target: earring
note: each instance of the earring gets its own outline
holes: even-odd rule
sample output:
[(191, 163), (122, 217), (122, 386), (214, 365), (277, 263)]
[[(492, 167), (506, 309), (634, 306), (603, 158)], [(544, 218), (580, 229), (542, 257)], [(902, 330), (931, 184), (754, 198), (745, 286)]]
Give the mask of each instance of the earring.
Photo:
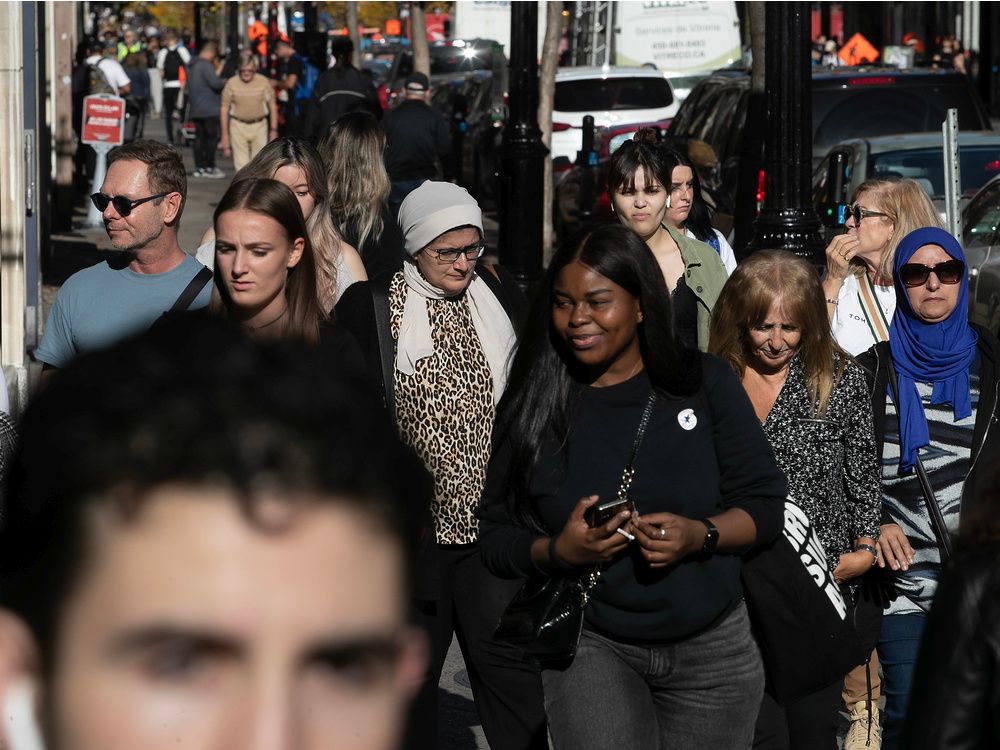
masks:
[(642, 323), (644, 318), (641, 310), (638, 314), (637, 319), (637, 323)]

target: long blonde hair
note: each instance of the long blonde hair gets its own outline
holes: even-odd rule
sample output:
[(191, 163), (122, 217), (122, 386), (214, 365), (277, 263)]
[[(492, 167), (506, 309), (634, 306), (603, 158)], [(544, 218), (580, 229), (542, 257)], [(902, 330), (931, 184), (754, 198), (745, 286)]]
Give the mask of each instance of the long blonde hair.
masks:
[(332, 123), (321, 141), (319, 149), (327, 168), (327, 181), (330, 198), (330, 209), (340, 222), (341, 228), (350, 227), (353, 232), (356, 246), (359, 252), (369, 237), (378, 238), (383, 231), (382, 210), (390, 192), (390, 180), (384, 164), (385, 133), (371, 114), (359, 111), (344, 114)]
[[(870, 179), (858, 186), (852, 198), (852, 204), (858, 201), (864, 196), (872, 196), (878, 204), (876, 208), (887, 214), (887, 217), (875, 217), (880, 221), (893, 223), (893, 232), (880, 257), (878, 268), (879, 275), (883, 280), (892, 279), (895, 250), (902, 238), (911, 232), (922, 227), (940, 227), (940, 220), (932, 201), (916, 181), (909, 179), (886, 180)], [(860, 261), (852, 261), (854, 275), (859, 277), (866, 272), (866, 266)]]
[(318, 300), (325, 312), (331, 311), (336, 302), (337, 262), (340, 254), (341, 238), (331, 220), (329, 205), (329, 197), (322, 159), (316, 149), (306, 139), (285, 137), (269, 143), (233, 177), (233, 182), (249, 178), (272, 179), (279, 169), (286, 166), (294, 166), (302, 169), (315, 204), (312, 212), (306, 220), (306, 226), (315, 256)]
[(750, 329), (764, 322), (774, 301), (780, 299), (783, 312), (799, 327), (801, 335), (798, 355), (801, 359), (807, 388), (814, 411), (813, 417), (825, 416), (830, 394), (842, 376), (847, 357), (833, 339), (827, 315), (823, 290), (815, 268), (805, 260), (789, 252), (780, 250), (763, 250), (753, 254), (738, 266), (725, 285), (713, 309), (710, 331), (709, 351), (724, 359), (737, 374), (742, 378), (750, 351)]

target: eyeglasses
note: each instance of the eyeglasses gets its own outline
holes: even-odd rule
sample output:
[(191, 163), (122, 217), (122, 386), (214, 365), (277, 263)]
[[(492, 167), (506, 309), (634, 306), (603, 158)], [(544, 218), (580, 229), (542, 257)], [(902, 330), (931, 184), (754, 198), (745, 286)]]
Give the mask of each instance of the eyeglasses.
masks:
[(482, 256), (486, 247), (486, 243), (481, 241), (462, 248), (444, 248), (428, 249), (427, 252), (437, 259), (441, 264), (452, 264), (456, 262), (460, 256), (464, 255), (467, 260), (475, 260)]
[(122, 217), (128, 216), (135, 207), (142, 204), (155, 199), (164, 197), (170, 193), (166, 192), (139, 199), (131, 199), (124, 196), (109, 196), (101, 192), (91, 194), (90, 198), (97, 209), (103, 213), (109, 204), (113, 206), (116, 212)]
[(844, 222), (849, 217), (853, 217), (856, 226), (865, 218), (874, 216), (887, 217), (887, 213), (868, 210), (856, 204), (849, 204), (844, 206)]
[(951, 285), (959, 283), (964, 275), (965, 271), (965, 265), (961, 260), (953, 259), (930, 266), (914, 263), (903, 264), (899, 269), (899, 278), (906, 287), (918, 287), (926, 283), (931, 272), (935, 274), (941, 283)]

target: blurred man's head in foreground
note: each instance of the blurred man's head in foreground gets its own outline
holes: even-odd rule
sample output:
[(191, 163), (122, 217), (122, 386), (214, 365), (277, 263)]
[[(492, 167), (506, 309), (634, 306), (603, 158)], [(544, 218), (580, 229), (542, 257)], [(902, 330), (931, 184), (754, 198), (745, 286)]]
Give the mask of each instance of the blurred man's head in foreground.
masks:
[[(14, 695), (26, 684), (34, 685), (39, 723), (48, 750), (131, 750), (235, 748), (395, 748), (406, 706), (423, 675), (425, 643), (406, 622), (409, 562), (432, 485), (417, 458), (404, 447), (376, 404), (353, 386), (333, 381), (313, 351), (291, 344), (255, 345), (222, 322), (200, 319), (169, 324), (103, 352), (83, 356), (59, 373), (29, 407), (22, 423), (22, 439), (9, 480), (0, 536), (0, 694)], [(6, 725), (24, 725), (25, 716), (4, 717)]]

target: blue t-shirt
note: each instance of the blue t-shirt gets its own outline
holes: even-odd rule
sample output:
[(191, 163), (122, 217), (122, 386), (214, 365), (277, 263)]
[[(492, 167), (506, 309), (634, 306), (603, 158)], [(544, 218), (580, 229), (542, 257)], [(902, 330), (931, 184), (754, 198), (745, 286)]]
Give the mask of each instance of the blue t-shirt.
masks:
[[(203, 266), (192, 257), (185, 254), (184, 260), (174, 268), (161, 274), (139, 274), (127, 268), (115, 268), (108, 262), (102, 262), (73, 274), (64, 284), (57, 295), (47, 320), (42, 340), (35, 354), (37, 360), (54, 367), (63, 368), (78, 354), (111, 345), (121, 339), (144, 330), (172, 306), (185, 288)], [(213, 286), (209, 279), (189, 309), (207, 307)]]

